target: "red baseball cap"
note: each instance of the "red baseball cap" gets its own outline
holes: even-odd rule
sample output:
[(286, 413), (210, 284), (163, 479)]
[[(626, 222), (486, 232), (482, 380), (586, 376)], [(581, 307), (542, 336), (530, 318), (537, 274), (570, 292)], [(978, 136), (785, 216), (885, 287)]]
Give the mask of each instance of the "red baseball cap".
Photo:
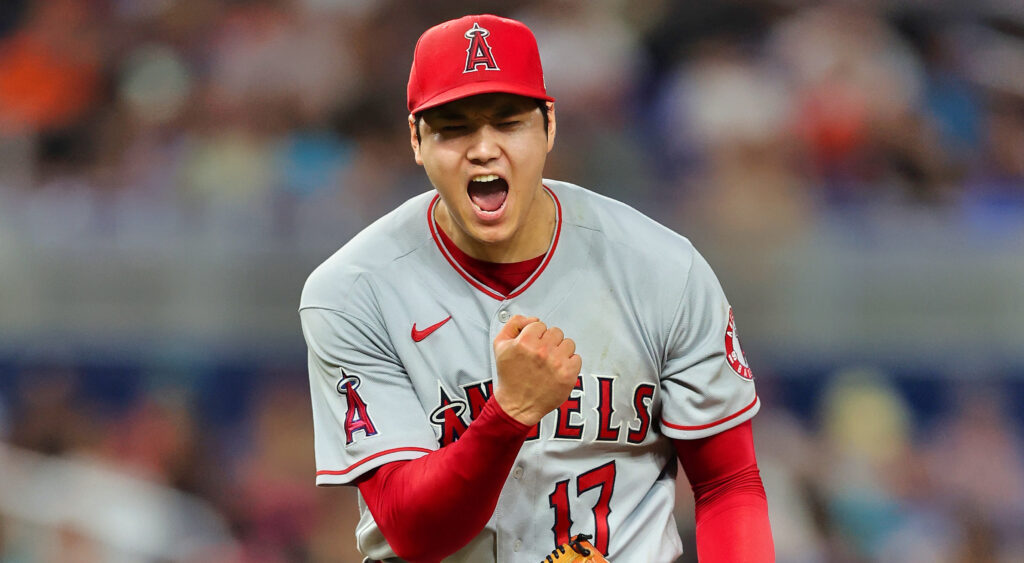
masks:
[(408, 110), (412, 114), (476, 94), (502, 92), (551, 101), (556, 101), (546, 93), (541, 62), (536, 40), (532, 32), (521, 22), (493, 15), (470, 15), (434, 26), (421, 35), (416, 45), (408, 86)]

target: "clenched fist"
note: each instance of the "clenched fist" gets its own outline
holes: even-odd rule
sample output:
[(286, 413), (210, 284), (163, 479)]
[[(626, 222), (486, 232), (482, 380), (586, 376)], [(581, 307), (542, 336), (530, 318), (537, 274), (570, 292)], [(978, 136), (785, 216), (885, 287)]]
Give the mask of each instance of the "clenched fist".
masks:
[(505, 412), (523, 424), (531, 426), (539, 422), (546, 414), (559, 406), (567, 400), (581, 370), (582, 360), (575, 352), (575, 343), (555, 327), (548, 327), (537, 318), (516, 315), (507, 322), (493, 342), (497, 368), (497, 380), (494, 391), (494, 397)]

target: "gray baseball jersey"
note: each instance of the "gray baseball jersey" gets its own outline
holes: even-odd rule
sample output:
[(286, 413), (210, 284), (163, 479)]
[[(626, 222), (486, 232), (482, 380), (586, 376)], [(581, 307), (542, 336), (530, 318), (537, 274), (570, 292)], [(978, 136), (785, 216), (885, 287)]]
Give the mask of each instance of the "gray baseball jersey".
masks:
[[(545, 191), (559, 210), (555, 233), (543, 264), (506, 298), (479, 283), (461, 268), (439, 240), (431, 213), (439, 198), (434, 191), (417, 196), (365, 229), (313, 272), (302, 293), (300, 315), (308, 347), (318, 485), (348, 484), (364, 473), (391, 461), (416, 459), (459, 438), (489, 398), (496, 375), (492, 341), (511, 315), (535, 316), (575, 340), (583, 368), (569, 399), (534, 428), (519, 454), (486, 528), (467, 546), (444, 561), (540, 561), (559, 543), (578, 533), (593, 534), (595, 545), (613, 561), (668, 562), (683, 551), (672, 513), (675, 497), (676, 458), (670, 439), (702, 438), (743, 423), (760, 409), (752, 375), (740, 348), (731, 309), (712, 270), (688, 241), (627, 206), (570, 184), (545, 180)], [(359, 548), (369, 559), (395, 558), (361, 501), (361, 520), (356, 532)]]

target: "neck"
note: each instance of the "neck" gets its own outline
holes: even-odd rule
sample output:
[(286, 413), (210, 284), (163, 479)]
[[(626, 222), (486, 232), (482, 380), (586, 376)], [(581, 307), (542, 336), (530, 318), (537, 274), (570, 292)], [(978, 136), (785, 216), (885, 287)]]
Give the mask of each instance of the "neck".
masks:
[(439, 201), (435, 209), (434, 217), (438, 225), (459, 249), (473, 258), (484, 261), (496, 263), (510, 263), (519, 262), (535, 258), (547, 252), (556, 226), (556, 211), (554, 201), (543, 187), (534, 199), (526, 216), (517, 230), (509, 239), (497, 242), (483, 242), (472, 237), (454, 222), (443, 200)]

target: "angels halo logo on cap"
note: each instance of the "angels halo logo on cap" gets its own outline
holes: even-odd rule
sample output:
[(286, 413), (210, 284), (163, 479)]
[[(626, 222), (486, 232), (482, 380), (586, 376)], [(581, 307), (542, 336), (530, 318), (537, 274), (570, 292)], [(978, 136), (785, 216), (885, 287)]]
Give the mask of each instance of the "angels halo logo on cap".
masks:
[(547, 94), (537, 42), (532, 32), (522, 22), (493, 15), (486, 14), (466, 16), (434, 26), (421, 35), (416, 45), (409, 77), (407, 105), (410, 113), (415, 114), (462, 98), (485, 93), (508, 93), (552, 102), (556, 100)]
[(477, 71), (478, 65), (483, 65), (485, 70), (500, 70), (495, 61), (486, 37), (490, 34), (488, 30), (481, 28), (477, 22), (474, 22), (473, 27), (468, 30), (464, 35), (470, 42), (467, 53), (464, 73), (473, 72)]

